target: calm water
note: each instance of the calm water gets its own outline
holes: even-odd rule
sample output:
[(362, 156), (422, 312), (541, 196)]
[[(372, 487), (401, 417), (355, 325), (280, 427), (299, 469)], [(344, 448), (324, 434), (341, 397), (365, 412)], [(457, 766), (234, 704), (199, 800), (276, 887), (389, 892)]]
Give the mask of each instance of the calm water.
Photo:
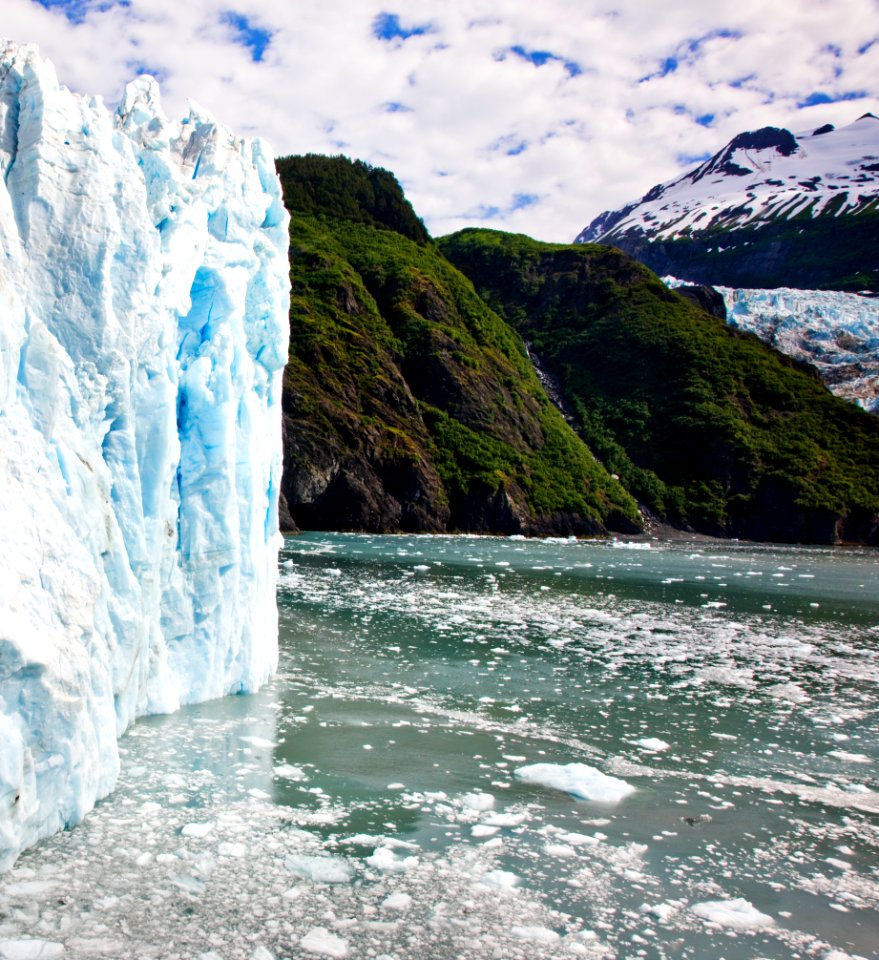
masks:
[[(281, 670), (267, 690), (141, 721), (125, 736), (121, 786), (80, 827), (43, 843), (0, 879), (0, 957), (306, 958), (708, 958), (879, 958), (879, 556), (876, 552), (702, 544), (623, 544), (452, 537), (378, 537), (314, 534), (288, 539), (281, 560)], [(544, 782), (526, 782), (516, 771), (534, 764), (579, 765), (591, 783), (613, 787), (612, 803), (581, 798)]]

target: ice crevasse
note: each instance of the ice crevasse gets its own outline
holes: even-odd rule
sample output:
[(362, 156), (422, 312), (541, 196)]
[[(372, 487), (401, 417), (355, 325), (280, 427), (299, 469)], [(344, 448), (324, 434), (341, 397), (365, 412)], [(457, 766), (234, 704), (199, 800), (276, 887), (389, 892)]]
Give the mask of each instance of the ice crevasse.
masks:
[(281, 381), (287, 350), (289, 290), (286, 216), (270, 150), (263, 142), (235, 137), (195, 105), (181, 122), (167, 121), (155, 81), (144, 76), (129, 84), (116, 113), (59, 85), (53, 68), (34, 47), (0, 42), (0, 871), (37, 839), (78, 821), (115, 784), (119, 763), (116, 737), (140, 714), (173, 710), (185, 703), (254, 689), (270, 676), (277, 659), (276, 565), (278, 545), (277, 497), (281, 473)]

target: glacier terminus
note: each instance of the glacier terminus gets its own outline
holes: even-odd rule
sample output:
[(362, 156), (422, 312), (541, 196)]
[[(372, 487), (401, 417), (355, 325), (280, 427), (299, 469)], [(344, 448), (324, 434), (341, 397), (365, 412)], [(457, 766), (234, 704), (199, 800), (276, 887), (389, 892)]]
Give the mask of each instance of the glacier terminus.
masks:
[(59, 85), (53, 66), (33, 47), (0, 41), (0, 623), (0, 871), (36, 840), (79, 820), (115, 786), (119, 765), (117, 738), (137, 716), (260, 686), (274, 670), (277, 657), (276, 567), (279, 544), (277, 502), (281, 471), (281, 381), (288, 339), (288, 220), (268, 145), (234, 136), (194, 104), (182, 122), (170, 122), (162, 112), (156, 81), (143, 76), (130, 83), (116, 112)]

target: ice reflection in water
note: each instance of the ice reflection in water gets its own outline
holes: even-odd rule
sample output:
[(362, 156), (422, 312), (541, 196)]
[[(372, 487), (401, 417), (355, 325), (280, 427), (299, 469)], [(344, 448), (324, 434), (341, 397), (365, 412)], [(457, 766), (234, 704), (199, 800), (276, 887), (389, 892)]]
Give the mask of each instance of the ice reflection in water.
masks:
[[(282, 560), (282, 670), (268, 690), (141, 722), (127, 735), (121, 787), (78, 828), (42, 844), (0, 880), (0, 956), (247, 958), (329, 956), (412, 958), (669, 957), (874, 957), (879, 937), (879, 795), (876, 782), (879, 631), (879, 581), (875, 552), (651, 544), (649, 550), (599, 544), (482, 539), (310, 535), (288, 540)], [(516, 779), (515, 769), (536, 763), (585, 765), (637, 788), (613, 805), (578, 800), (562, 790)]]

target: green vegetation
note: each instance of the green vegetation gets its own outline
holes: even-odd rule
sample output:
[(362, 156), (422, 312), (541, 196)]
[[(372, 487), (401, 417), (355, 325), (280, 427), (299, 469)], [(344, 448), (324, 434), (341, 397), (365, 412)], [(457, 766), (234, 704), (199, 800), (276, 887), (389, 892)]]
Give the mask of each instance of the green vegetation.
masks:
[(425, 227), (403, 195), (396, 178), (387, 170), (373, 166), (359, 160), (310, 154), (303, 156), (280, 158), (275, 163), (284, 187), (285, 203), (289, 210), (311, 215), (329, 223), (344, 221), (362, 223), (399, 233), (423, 245), (429, 238)]
[(524, 337), (543, 366), (556, 378), (583, 438), (626, 488), (660, 518), (710, 533), (770, 540), (829, 542), (841, 539), (877, 542), (879, 515), (879, 419), (831, 396), (812, 370), (782, 357), (752, 336), (736, 332), (667, 289), (651, 272), (615, 248), (592, 245), (550, 245), (524, 237), (483, 230), (466, 230), (437, 242), (441, 250), (470, 278), (485, 301)]
[(634, 501), (595, 459), (547, 398), (518, 335), (476, 296), (471, 283), (438, 252), (390, 174), (344, 158), (292, 157), (277, 161), (287, 205), (291, 212), (291, 345), (283, 398), (286, 458), (283, 491), (291, 519), (301, 527), (379, 530), (475, 530), (514, 533), (598, 533), (608, 528), (635, 530), (641, 521)]

